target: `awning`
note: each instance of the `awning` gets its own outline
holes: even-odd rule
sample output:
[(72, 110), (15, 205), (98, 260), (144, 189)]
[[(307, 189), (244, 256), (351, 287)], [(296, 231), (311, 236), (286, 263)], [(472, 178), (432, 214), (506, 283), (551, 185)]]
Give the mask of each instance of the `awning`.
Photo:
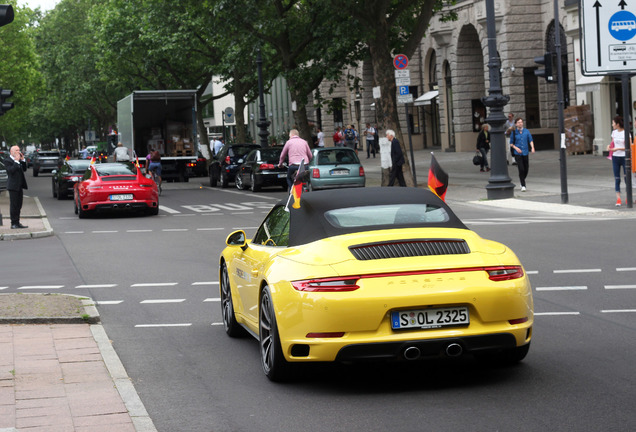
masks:
[(431, 100), (437, 97), (439, 93), (438, 89), (433, 91), (430, 91), (417, 98), (414, 102), (415, 107), (416, 106), (429, 105), (431, 104)]
[(582, 76), (576, 83), (576, 92), (594, 92), (600, 90), (600, 85), (605, 76)]

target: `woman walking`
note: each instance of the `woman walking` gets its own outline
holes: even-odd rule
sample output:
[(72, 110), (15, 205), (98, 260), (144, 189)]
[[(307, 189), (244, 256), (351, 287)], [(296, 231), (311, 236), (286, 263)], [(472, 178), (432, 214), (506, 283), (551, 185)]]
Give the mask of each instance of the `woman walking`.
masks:
[(615, 180), (616, 204), (616, 208), (622, 205), (620, 194), (621, 173), (620, 172), (622, 166), (623, 176), (626, 176), (625, 157), (625, 135), (623, 119), (621, 116), (616, 116), (612, 121), (612, 126), (613, 130), (611, 135), (613, 144), (613, 148), (611, 145), (607, 148), (612, 158), (613, 171)]

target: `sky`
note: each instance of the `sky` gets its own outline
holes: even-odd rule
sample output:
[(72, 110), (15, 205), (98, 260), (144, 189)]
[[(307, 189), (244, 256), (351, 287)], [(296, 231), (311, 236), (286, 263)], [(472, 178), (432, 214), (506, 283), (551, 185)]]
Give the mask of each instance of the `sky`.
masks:
[(31, 9), (35, 9), (39, 7), (44, 11), (50, 10), (54, 8), (59, 1), (60, 0), (18, 0), (18, 4), (22, 6), (28, 5)]

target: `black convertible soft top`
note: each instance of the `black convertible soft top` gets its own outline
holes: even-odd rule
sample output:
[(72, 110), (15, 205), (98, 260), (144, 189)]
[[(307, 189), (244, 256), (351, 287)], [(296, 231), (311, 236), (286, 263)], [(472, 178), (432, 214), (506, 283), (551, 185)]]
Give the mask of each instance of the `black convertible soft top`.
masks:
[[(401, 187), (368, 187), (364, 188), (352, 188), (307, 192), (302, 194), (299, 210), (289, 206), (290, 212), (289, 246), (304, 244), (328, 237), (356, 232), (378, 230), (390, 228), (411, 227), (436, 227), (468, 229), (445, 203), (428, 189)], [(333, 210), (357, 207), (391, 205), (401, 205), (424, 204), (443, 209), (447, 215), (444, 220), (422, 223), (395, 223), (389, 227), (385, 224), (357, 226), (336, 226), (325, 217), (326, 213)], [(284, 200), (276, 204), (284, 206), (288, 200)]]

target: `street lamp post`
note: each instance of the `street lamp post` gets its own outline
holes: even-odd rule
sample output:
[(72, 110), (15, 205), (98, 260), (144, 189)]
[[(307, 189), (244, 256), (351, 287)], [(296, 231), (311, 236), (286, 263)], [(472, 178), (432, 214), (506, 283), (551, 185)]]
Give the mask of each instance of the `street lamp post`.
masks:
[(270, 124), (266, 117), (265, 110), (264, 95), (262, 73), (262, 62), (263, 64), (260, 48), (257, 51), (257, 57), (256, 61), (257, 65), (258, 80), (259, 102), (259, 121), (256, 123), (259, 128), (258, 134), (260, 137), (260, 146), (264, 148), (268, 147), (268, 135), (269, 137), (268, 127)]
[(509, 97), (502, 94), (500, 83), (500, 62), (497, 51), (496, 40), (496, 32), (494, 12), (494, 0), (486, 0), (488, 47), (489, 61), (488, 65), (490, 86), (488, 96), (481, 99), (489, 109), (489, 114), (486, 120), (491, 127), (490, 138), (492, 155), (491, 160), (492, 169), (487, 187), (486, 185), (488, 199), (505, 199), (514, 197), (514, 186), (508, 173), (507, 156), (508, 147), (505, 142), (504, 125), (506, 118), (503, 112), (503, 107), (507, 105)]

